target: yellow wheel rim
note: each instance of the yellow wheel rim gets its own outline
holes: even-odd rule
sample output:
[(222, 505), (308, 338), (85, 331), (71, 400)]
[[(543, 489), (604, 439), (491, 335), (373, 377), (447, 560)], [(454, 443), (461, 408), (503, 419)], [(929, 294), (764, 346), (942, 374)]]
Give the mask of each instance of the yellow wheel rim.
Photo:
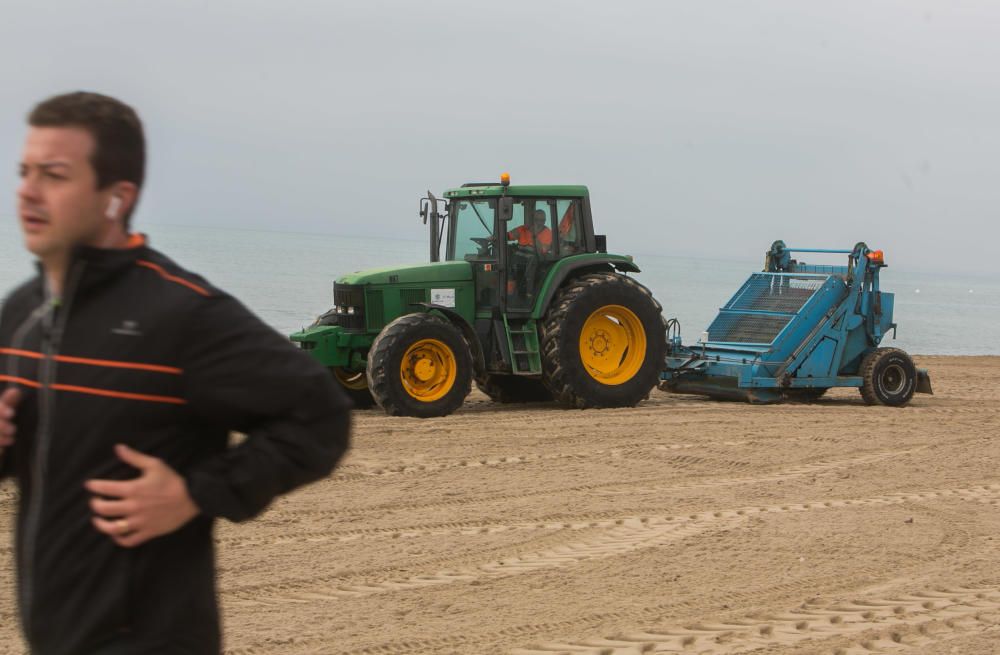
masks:
[(631, 379), (638, 373), (644, 362), (646, 351), (646, 335), (641, 322), (634, 312), (624, 306), (616, 305), (607, 305), (593, 312), (586, 320), (580, 335), (579, 348), (582, 363), (587, 372), (596, 380), (607, 385), (620, 385)]
[(457, 364), (453, 351), (444, 343), (435, 339), (423, 339), (410, 346), (405, 353), (400, 364), (400, 376), (404, 390), (414, 399), (424, 402), (433, 402), (443, 397), (453, 388), (457, 375)]
[(364, 371), (358, 372), (354, 372), (338, 367), (334, 367), (333, 373), (340, 384), (345, 388), (356, 391), (367, 389), (368, 385), (366, 375)]

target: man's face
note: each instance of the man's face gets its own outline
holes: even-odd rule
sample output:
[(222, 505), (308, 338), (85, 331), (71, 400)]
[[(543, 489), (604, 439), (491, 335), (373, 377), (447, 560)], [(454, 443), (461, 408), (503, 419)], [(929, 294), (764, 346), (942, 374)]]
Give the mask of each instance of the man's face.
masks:
[(110, 199), (110, 190), (98, 191), (96, 181), (96, 174), (90, 162), (95, 143), (91, 134), (82, 128), (70, 127), (30, 127), (20, 165), (21, 182), (17, 190), (18, 214), (27, 249), (42, 260), (66, 257), (76, 245), (96, 244), (107, 230), (111, 222), (105, 219), (104, 212)]

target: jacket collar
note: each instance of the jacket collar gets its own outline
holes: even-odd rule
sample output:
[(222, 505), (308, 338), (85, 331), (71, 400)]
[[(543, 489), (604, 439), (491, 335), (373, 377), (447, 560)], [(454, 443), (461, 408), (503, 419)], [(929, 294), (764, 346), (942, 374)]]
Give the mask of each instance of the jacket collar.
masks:
[(125, 246), (121, 248), (100, 248), (88, 246), (77, 246), (72, 253), (71, 262), (81, 261), (86, 262), (88, 269), (107, 270), (115, 271), (133, 264), (145, 250), (147, 243), (147, 237), (142, 234), (130, 234)]
[[(79, 293), (93, 287), (110, 278), (114, 277), (134, 265), (137, 260), (148, 255), (147, 237), (143, 234), (131, 234), (125, 246), (121, 248), (100, 248), (88, 246), (76, 246), (72, 252), (67, 273), (68, 277), (78, 276), (75, 292)], [(44, 278), (44, 269), (39, 261), (36, 265), (40, 276)]]

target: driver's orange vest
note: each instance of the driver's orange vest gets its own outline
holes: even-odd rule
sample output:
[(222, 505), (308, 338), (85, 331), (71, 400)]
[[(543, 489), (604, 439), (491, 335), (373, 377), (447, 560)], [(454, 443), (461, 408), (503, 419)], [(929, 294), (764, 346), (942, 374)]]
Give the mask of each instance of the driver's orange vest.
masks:
[(522, 225), (507, 233), (508, 239), (517, 239), (519, 246), (534, 246), (536, 236), (542, 252), (548, 252), (551, 247), (552, 241), (552, 237), (551, 230), (546, 227), (536, 234), (532, 233), (531, 229), (528, 226)]

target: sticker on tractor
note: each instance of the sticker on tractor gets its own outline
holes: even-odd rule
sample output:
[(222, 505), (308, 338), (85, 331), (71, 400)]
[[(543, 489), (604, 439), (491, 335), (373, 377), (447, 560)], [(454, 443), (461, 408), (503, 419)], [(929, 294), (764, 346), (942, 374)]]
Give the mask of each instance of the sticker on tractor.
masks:
[(452, 308), (456, 307), (455, 289), (431, 289), (431, 304)]

